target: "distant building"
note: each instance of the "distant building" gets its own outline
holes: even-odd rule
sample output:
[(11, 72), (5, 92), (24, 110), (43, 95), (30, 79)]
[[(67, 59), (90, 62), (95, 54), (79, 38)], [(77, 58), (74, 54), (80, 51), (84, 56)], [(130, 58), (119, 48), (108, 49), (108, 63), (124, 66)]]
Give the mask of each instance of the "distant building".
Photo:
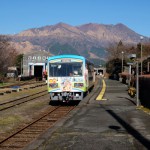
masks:
[(53, 55), (46, 51), (33, 51), (35, 52), (31, 52), (24, 54), (23, 59), (23, 69), (22, 76), (27, 76), (42, 77), (42, 73), (47, 69), (46, 66), (46, 61), (48, 57), (52, 56)]
[(104, 75), (106, 72), (106, 68), (104, 67), (95, 67), (94, 70), (96, 75)]

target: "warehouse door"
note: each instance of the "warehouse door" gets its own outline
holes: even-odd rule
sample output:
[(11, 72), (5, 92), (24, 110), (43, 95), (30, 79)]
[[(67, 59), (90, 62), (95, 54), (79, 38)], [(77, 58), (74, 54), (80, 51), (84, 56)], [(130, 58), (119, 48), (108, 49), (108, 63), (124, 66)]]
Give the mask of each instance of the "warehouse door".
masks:
[(36, 65), (34, 67), (34, 77), (38, 80), (42, 80), (43, 67), (44, 66)]

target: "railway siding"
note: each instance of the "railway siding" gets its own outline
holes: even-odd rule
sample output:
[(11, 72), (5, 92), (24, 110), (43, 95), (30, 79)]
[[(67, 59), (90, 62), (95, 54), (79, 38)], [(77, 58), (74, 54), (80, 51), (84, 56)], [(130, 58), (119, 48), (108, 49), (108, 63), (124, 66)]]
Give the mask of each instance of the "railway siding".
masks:
[(0, 89), (0, 95), (4, 95), (6, 93), (11, 93), (12, 92), (11, 88), (7, 88), (3, 89)]
[(44, 86), (47, 84), (45, 83), (36, 83), (27, 85), (16, 86), (18, 85), (14, 86), (13, 86), (9, 88), (0, 88), (0, 95), (8, 94), (9, 92), (9, 94), (13, 92), (18, 92), (24, 90), (32, 89), (37, 87)]

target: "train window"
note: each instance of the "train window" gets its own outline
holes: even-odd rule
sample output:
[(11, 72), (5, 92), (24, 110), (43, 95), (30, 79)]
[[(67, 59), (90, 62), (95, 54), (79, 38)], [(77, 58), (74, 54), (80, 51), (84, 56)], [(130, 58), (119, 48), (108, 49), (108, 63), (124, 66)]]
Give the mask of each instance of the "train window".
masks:
[(82, 74), (82, 63), (80, 62), (75, 62), (69, 63), (71, 62), (67, 63), (69, 62), (65, 62), (61, 63), (50, 63), (49, 66), (49, 76), (53, 77), (55, 76), (59, 77), (64, 76), (82, 76), (83, 72)]
[(58, 65), (58, 69), (62, 68), (61, 67), (61, 65)]
[(81, 76), (82, 74), (82, 68), (81, 64), (75, 64), (73, 67), (73, 72), (74, 76)]

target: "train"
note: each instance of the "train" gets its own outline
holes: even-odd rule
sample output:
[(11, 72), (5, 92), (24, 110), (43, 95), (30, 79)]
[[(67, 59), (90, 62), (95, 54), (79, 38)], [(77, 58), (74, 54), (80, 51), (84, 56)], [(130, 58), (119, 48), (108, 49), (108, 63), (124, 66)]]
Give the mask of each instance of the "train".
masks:
[(66, 54), (68, 55), (62, 55), (52, 56), (47, 59), (47, 79), (48, 91), (50, 95), (50, 100), (54, 102), (54, 101), (58, 101), (67, 102), (76, 100), (79, 101), (83, 100), (84, 96), (89, 92), (92, 87), (94, 87), (95, 78), (94, 65), (94, 64), (82, 56), (76, 55)]

